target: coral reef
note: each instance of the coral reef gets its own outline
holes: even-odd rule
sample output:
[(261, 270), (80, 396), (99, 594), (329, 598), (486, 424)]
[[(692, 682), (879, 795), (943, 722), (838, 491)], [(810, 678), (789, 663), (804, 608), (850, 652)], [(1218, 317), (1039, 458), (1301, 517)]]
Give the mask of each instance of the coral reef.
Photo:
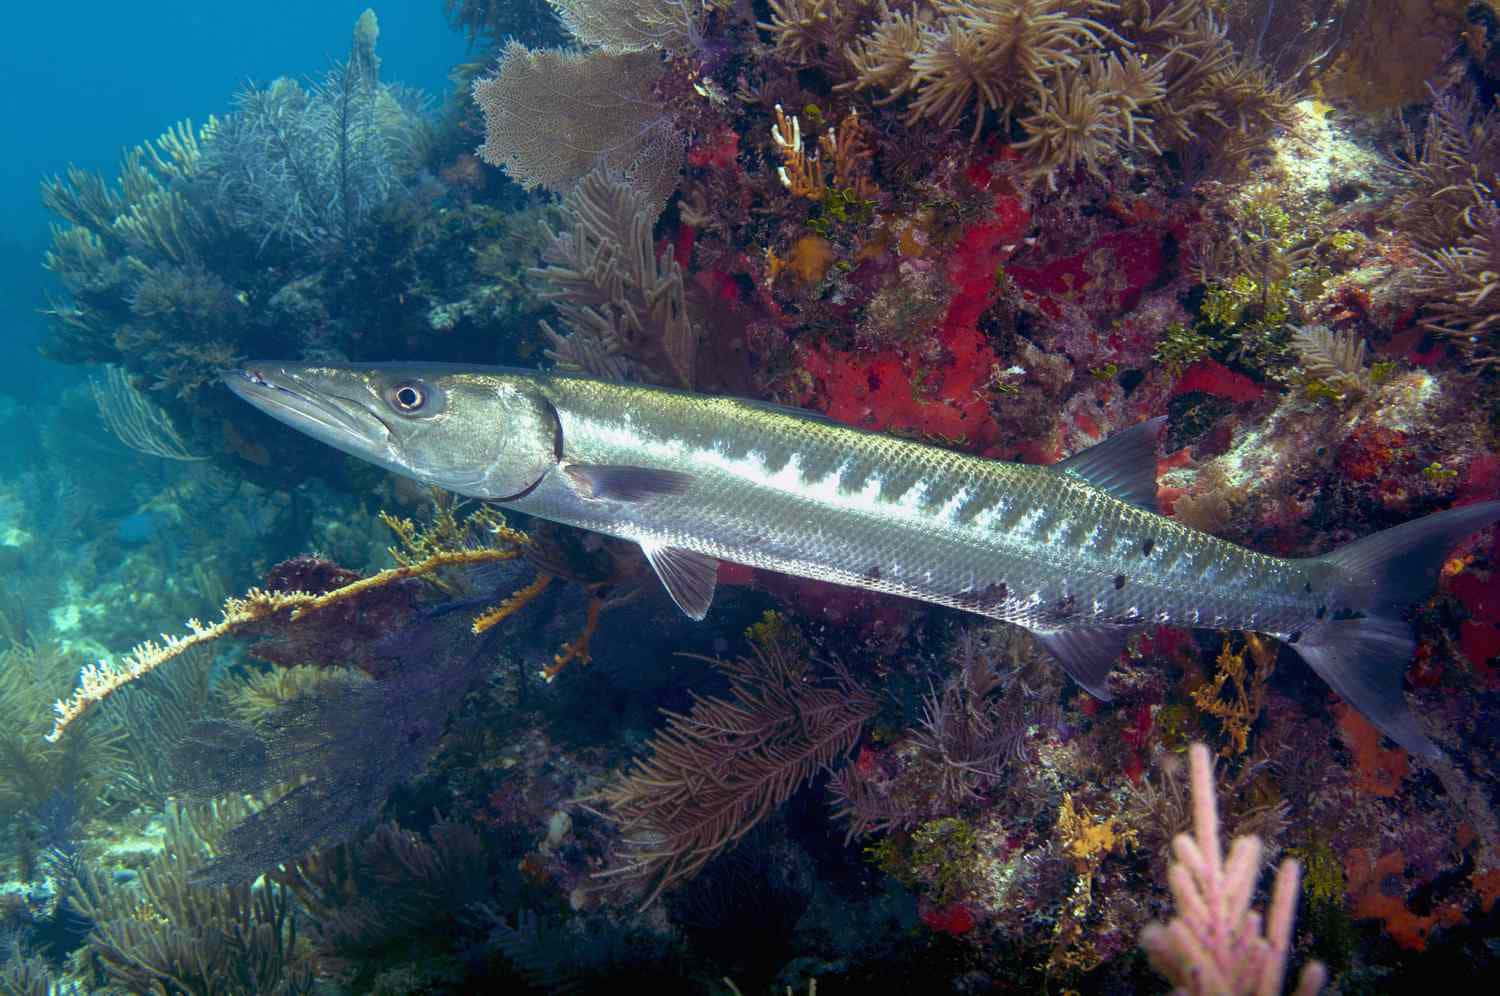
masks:
[[(75, 169), (43, 190), (61, 220), (46, 262), (63, 284), (46, 350), (60, 361), (114, 365), (33, 419), (0, 415), (35, 460), (0, 471), (0, 715), (10, 723), (0, 815), (11, 902), (1, 910), (27, 952), (0, 967), (19, 989), (76, 984), (125, 990), (437, 992), (618, 988), (636, 979), (692, 991), (858, 988), (1150, 991), (1147, 956), (1186, 992), (1251, 961), (1247, 992), (1280, 990), (1273, 963), (1320, 960), (1343, 991), (1407, 991), (1451, 969), (1492, 970), (1500, 878), (1495, 689), (1500, 688), (1500, 565), (1491, 536), (1452, 551), (1435, 596), (1412, 612), (1419, 645), (1405, 688), (1449, 760), (1427, 762), (1393, 746), (1268, 638), (1150, 626), (1132, 638), (1102, 703), (1080, 693), (1024, 633), (873, 594), (721, 565), (718, 604), (704, 623), (684, 623), (633, 546), (472, 508), (315, 448), (235, 406), (212, 381), (236, 357), (542, 364), (785, 405), (995, 458), (1051, 463), (1143, 418), (1166, 414), (1157, 499), (1178, 520), (1270, 554), (1308, 557), (1430, 511), (1498, 497), (1496, 27), (1491, 5), (1432, 0), (771, 0), (767, 3), (554, 0), (548, 4), (445, 3), (451, 21), (491, 51), (455, 74), (457, 92), (438, 116), (379, 74), (370, 20), (318, 81), (247, 87), (227, 114), (126, 152), (117, 183)], [(1303, 869), (1295, 938), (1286, 879), (1256, 899), (1262, 864)], [(121, 655), (117, 650), (223, 603), (224, 619)], [(64, 699), (58, 740), (40, 739), (51, 700)]]
[(282, 886), (241, 884), (210, 889), (197, 888), (189, 882), (193, 867), (211, 855), (222, 828), (245, 813), (245, 803), (227, 802), (196, 809), (178, 808), (170, 811), (162, 851), (140, 872), (139, 883), (123, 887), (83, 865), (68, 889), (68, 904), (91, 923), (87, 950), (100, 978), (130, 991), (195, 993), (240, 992), (296, 994), (313, 992), (313, 971), (304, 946), (300, 942), (290, 893)]
[(523, 279), (542, 247), (535, 226), (473, 196), (486, 185), (461, 131), (467, 111), (456, 101), (435, 121), (424, 96), (380, 77), (375, 16), (367, 13), (355, 26), (347, 57), (307, 85), (288, 78), (242, 89), (230, 111), (196, 128), (186, 122), (125, 153), (117, 183), (76, 168), (43, 184), (43, 202), (62, 220), (46, 258), (64, 293), (52, 306), (44, 353), (60, 363), (112, 363), (164, 418), (191, 453), (265, 486), (280, 486), (274, 467), (336, 477), (339, 473), (292, 435), (267, 439), (212, 387), (226, 366), (256, 355), (383, 359), (411, 356), (493, 364), (539, 353), (543, 339), (499, 336), (496, 331), (543, 308)]

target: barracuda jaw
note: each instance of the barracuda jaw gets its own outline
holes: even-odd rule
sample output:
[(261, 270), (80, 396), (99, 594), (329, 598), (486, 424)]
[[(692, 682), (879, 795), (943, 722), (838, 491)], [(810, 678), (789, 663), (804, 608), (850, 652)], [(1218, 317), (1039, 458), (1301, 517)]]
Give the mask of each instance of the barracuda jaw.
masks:
[(351, 384), (348, 393), (336, 393), (324, 386), (311, 384), (297, 374), (283, 368), (256, 366), (228, 372), (224, 378), (225, 384), (233, 393), (275, 419), (318, 440), (357, 457), (384, 464), (390, 461), (391, 432), (383, 420), (366, 404), (350, 396), (360, 385)]

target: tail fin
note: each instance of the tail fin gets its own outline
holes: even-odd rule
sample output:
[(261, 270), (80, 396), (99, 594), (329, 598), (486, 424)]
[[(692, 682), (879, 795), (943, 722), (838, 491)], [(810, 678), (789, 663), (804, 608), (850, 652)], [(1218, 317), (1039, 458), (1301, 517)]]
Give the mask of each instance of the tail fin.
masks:
[(1402, 692), (1402, 677), (1416, 647), (1409, 624), (1402, 618), (1409, 605), (1432, 594), (1445, 557), (1459, 539), (1500, 520), (1500, 501), (1488, 501), (1442, 511), (1392, 528), (1346, 545), (1317, 559), (1335, 568), (1340, 599), (1364, 617), (1330, 621), (1312, 628), (1292, 647), (1328, 684), (1391, 739), (1413, 753), (1433, 760), (1442, 754), (1426, 736), (1408, 708)]

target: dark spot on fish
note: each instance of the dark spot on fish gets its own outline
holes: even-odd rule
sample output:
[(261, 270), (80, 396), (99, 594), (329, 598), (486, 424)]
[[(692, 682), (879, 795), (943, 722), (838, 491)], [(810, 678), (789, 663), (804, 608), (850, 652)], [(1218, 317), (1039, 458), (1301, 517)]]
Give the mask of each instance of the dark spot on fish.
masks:
[(1304, 583), (1304, 592), (1308, 594), (1312, 594), (1312, 586), (1310, 581)]
[(1113, 580), (1113, 585), (1116, 590), (1122, 589), (1126, 583), (1126, 576), (1123, 574), (1117, 574)]
[(881, 579), (882, 573), (879, 565), (871, 565), (863, 574), (864, 580), (868, 582), (876, 582)]
[(970, 591), (961, 593), (955, 597), (955, 603), (960, 607), (968, 610), (981, 612), (997, 608), (1005, 602), (1008, 597), (1008, 588), (1005, 582), (994, 582), (977, 591)]
[(1302, 635), (1300, 631), (1294, 631), (1289, 636), (1287, 640), (1288, 644), (1296, 644), (1300, 639)]
[(1148, 538), (1142, 543), (1142, 554), (1145, 556), (1150, 556), (1154, 548), (1154, 539)]
[(1077, 614), (1076, 601), (1074, 595), (1068, 594), (1061, 598), (1052, 606), (1047, 614), (1049, 621), (1061, 623), (1069, 620)]
[(1315, 617), (1320, 620), (1323, 619), (1327, 612), (1327, 605), (1321, 605), (1316, 609)]

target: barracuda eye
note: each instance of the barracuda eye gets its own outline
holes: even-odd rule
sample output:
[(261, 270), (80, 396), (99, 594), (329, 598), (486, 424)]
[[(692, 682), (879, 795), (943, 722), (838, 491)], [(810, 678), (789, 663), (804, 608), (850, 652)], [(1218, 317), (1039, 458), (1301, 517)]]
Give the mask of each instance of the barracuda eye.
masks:
[(428, 393), (425, 387), (417, 382), (405, 382), (393, 386), (387, 390), (387, 401), (398, 411), (404, 414), (415, 414), (423, 410), (428, 400)]

